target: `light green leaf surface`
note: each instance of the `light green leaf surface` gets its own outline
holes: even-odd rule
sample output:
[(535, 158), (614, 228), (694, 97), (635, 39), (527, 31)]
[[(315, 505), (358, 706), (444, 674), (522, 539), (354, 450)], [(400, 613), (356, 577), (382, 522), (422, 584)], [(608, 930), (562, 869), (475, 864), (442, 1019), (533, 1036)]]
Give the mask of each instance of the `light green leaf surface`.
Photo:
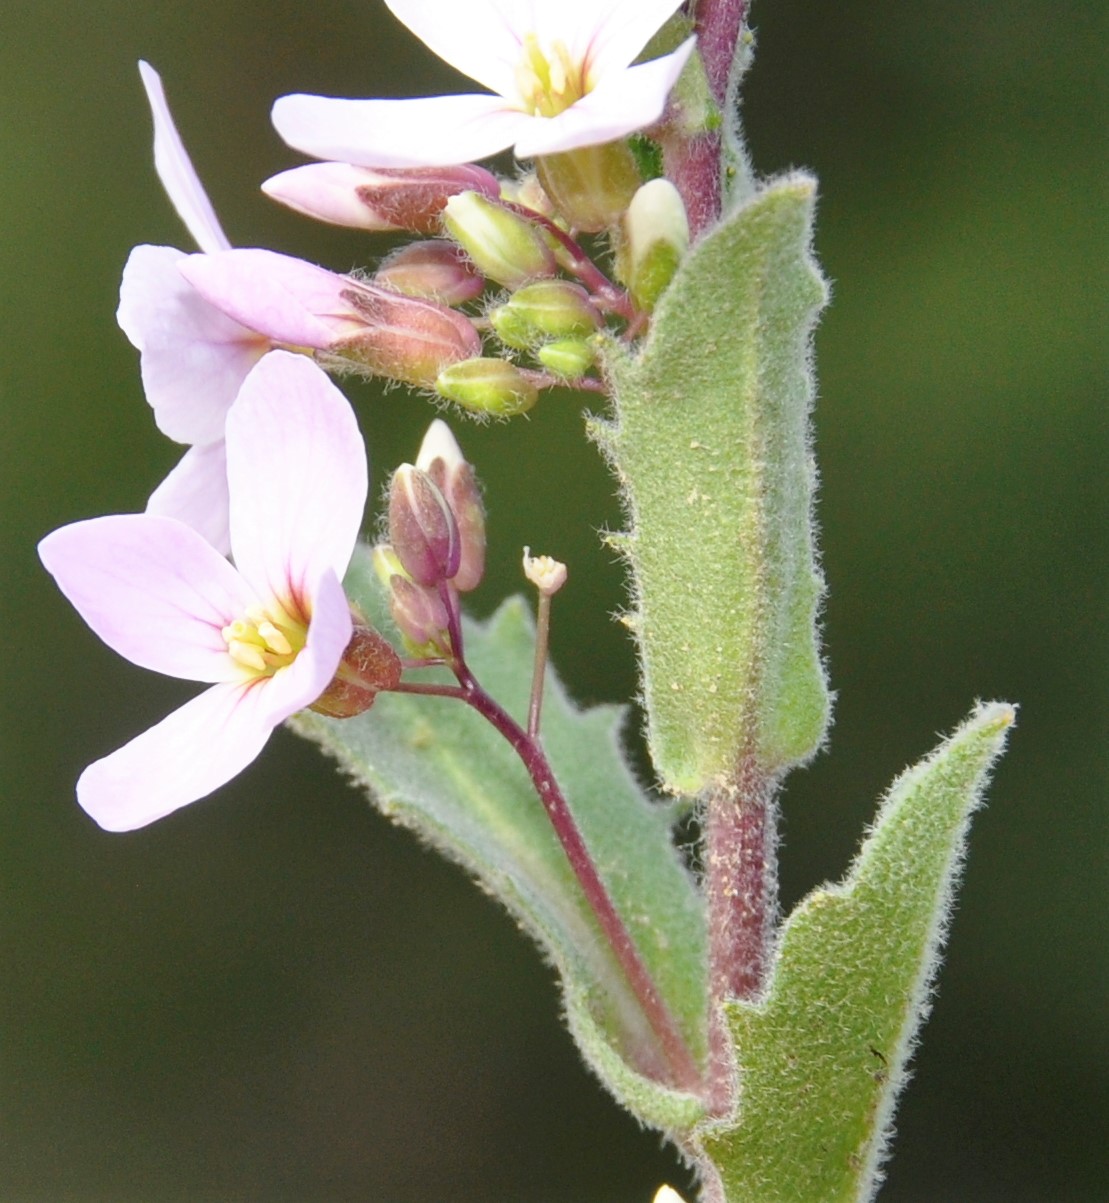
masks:
[(828, 695), (818, 651), (816, 613), (823, 586), (814, 555), (811, 512), (814, 483), (808, 424), (813, 388), (809, 362), (811, 330), (827, 293), (809, 252), (814, 182), (801, 175), (774, 182), (740, 205), (692, 249), (658, 305), (649, 335), (639, 352), (610, 345), (606, 364), (614, 392), (614, 416), (590, 425), (621, 486), (630, 529), (611, 541), (629, 560), (632, 595), (631, 625), (639, 645), (650, 750), (665, 787), (676, 792), (695, 793), (731, 774), (741, 753), (754, 754), (763, 773), (774, 775), (814, 753), (827, 724)]
[(735, 1122), (704, 1131), (704, 1150), (720, 1174), (727, 1203), (855, 1203), (873, 1197), (893, 1113), (919, 1022), (925, 1015), (965, 844), (969, 816), (979, 802), (990, 764), (1000, 752), (1015, 712), (1005, 704), (983, 706), (927, 760), (903, 774), (893, 786), (843, 885), (818, 888), (799, 905), (786, 923), (768, 996), (762, 1004), (730, 1003), (728, 1017), (740, 1067), (739, 1109)]
[[(645, 1122), (667, 1131), (688, 1130), (703, 1111), (699, 1100), (657, 1084), (662, 1071), (638, 1007), (597, 928), (525, 770), (507, 743), (477, 714), (457, 700), (386, 693), (366, 714), (340, 722), (305, 712), (292, 721), (295, 730), (319, 743), (369, 794), (376, 807), (467, 868), (486, 891), (501, 900), (539, 944), (561, 975), (569, 1025), (588, 1062), (621, 1102)], [(643, 957), (698, 1059), (705, 1054), (705, 934), (702, 902), (670, 839), (671, 808), (645, 797), (624, 761), (619, 744), (624, 712), (614, 706), (577, 710), (552, 672), (548, 674), (542, 727), (544, 748), (606, 884)], [(532, 618), (522, 598), (507, 601), (487, 624), (466, 623), (466, 658), (485, 689), (520, 720), (526, 715), (534, 651)], [(345, 581), (349, 596), (381, 630), (393, 630), (366, 554), (360, 553)]]

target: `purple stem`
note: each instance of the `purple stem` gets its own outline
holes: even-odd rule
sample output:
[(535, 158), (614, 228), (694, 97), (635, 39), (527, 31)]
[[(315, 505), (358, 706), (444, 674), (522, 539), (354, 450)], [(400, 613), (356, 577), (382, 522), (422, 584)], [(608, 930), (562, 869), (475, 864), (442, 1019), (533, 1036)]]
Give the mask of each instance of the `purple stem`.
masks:
[(726, 999), (754, 1000), (762, 994), (766, 984), (773, 950), (777, 911), (777, 864), (776, 781), (761, 770), (752, 752), (741, 756), (732, 779), (721, 784), (707, 799), (704, 860), (709, 929), (712, 1067), (710, 1088), (714, 1109), (724, 1111), (731, 1103), (732, 1078), (719, 1006)]
[[(722, 135), (718, 130), (691, 137), (672, 137), (664, 140), (665, 172), (678, 189), (686, 206), (691, 234), (694, 240), (718, 219), (721, 209), (721, 161)], [(748, 8), (748, 0), (699, 0), (694, 6), (694, 20), (698, 49), (705, 68), (711, 94), (717, 106), (723, 110), (727, 102), (727, 85), (737, 43)]]
[(501, 706), (485, 692), (464, 664), (456, 668), (464, 700), (494, 726), (512, 746), (526, 768), (586, 899), (612, 949), (645, 1016), (655, 1034), (678, 1088), (699, 1092), (703, 1086), (699, 1069), (668, 1007), (653, 980), (596, 869), (580, 831), (538, 741), (530, 737)]

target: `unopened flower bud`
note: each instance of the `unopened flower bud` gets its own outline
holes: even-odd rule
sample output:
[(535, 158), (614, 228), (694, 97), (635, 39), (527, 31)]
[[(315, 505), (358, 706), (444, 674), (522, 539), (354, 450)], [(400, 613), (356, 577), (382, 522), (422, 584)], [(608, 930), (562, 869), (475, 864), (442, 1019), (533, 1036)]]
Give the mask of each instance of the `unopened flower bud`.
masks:
[(344, 290), (343, 298), (365, 322), (365, 329), (330, 348), (333, 353), (367, 368), (372, 372), (417, 386), (431, 387), (444, 367), (470, 358), (481, 352), (481, 339), (471, 321), (462, 314), (432, 301), (411, 297), (352, 281), (350, 287)]
[(333, 679), (324, 692), (310, 707), (313, 711), (335, 718), (348, 718), (364, 712), (372, 706), (379, 692), (395, 689), (401, 680), (402, 670), (400, 659), (392, 646), (378, 631), (361, 621), (355, 621), (352, 635)]
[(522, 562), (525, 576), (544, 595), (550, 597), (564, 585), (568, 575), (566, 565), (546, 555), (531, 557), (530, 548), (525, 547)]
[(636, 193), (622, 220), (623, 241), (618, 258), (618, 271), (637, 306), (650, 312), (672, 279), (689, 245), (689, 228), (685, 208), (677, 188), (669, 180), (658, 178), (643, 185)]
[(463, 191), (473, 191), (495, 198), (500, 194), (500, 182), (487, 170), (472, 164), (444, 167), (370, 168), (335, 162), (322, 162), (284, 171), (264, 182), (261, 188), (267, 195), (301, 213), (334, 224), (376, 231), (403, 230), (427, 234), (438, 233), (442, 210), (449, 197)]
[(443, 226), (450, 235), (467, 253), (482, 274), (508, 288), (518, 288), (532, 280), (555, 275), (556, 263), (552, 250), (540, 230), (531, 222), (513, 213), (481, 194), (470, 191), (450, 197), (443, 210)]
[(517, 367), (505, 360), (493, 358), (473, 358), (450, 366), (440, 373), (435, 383), (436, 391), (445, 398), (472, 412), (499, 417), (510, 417), (525, 412), (533, 407), (538, 397), (538, 391), (534, 383)]
[(461, 552), (457, 522), (443, 494), (426, 473), (410, 464), (403, 464), (395, 472), (390, 483), (388, 517), (390, 542), (405, 571), (419, 585), (434, 586), (451, 579), (458, 570)]
[(401, 575), (395, 575), (390, 582), (390, 606), (394, 622), (414, 652), (445, 651), (448, 645), (449, 616), (445, 605), (437, 590), (421, 586)]
[(541, 157), (537, 161), (538, 180), (561, 216), (575, 229), (587, 232), (598, 232), (614, 224), (626, 209), (641, 181), (632, 153), (624, 141), (615, 141)]
[(547, 343), (537, 349), (536, 356), (540, 363), (555, 375), (565, 380), (576, 380), (584, 376), (593, 365), (596, 358), (596, 347), (592, 341), (580, 339), (562, 339)]
[(489, 317), (494, 329), (503, 342), (512, 347), (524, 349), (551, 338), (582, 337), (595, 331), (602, 323), (602, 316), (581, 285), (562, 279), (539, 280), (518, 290), (507, 301), (490, 312)]
[(445, 422), (438, 418), (432, 422), (422, 443), (415, 467), (425, 471), (442, 492), (456, 519), (461, 550), (458, 570), (450, 581), (459, 592), (467, 592), (479, 585), (484, 573), (486, 541), (484, 508), (474, 469), (464, 458), (456, 440)]
[(442, 240), (414, 242), (400, 248), (383, 261), (374, 276), (375, 284), (409, 296), (424, 298), (450, 306), (457, 306), (474, 299), (482, 293), (486, 282), (457, 246)]

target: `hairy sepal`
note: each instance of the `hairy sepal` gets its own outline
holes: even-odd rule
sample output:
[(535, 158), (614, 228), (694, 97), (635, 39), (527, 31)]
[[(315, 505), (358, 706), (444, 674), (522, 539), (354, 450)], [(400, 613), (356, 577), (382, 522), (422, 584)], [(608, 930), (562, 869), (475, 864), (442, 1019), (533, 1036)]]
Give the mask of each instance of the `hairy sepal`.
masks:
[(770, 777), (809, 757), (822, 742), (830, 703), (819, 654), (816, 617), (823, 586), (815, 555), (812, 510), (815, 475), (810, 449), (809, 418), (813, 392), (810, 335), (827, 291), (809, 252), (815, 183), (798, 174), (770, 184), (735, 209), (689, 253), (655, 312), (649, 336), (635, 353), (610, 343), (605, 361), (615, 403), (611, 419), (593, 421), (590, 429), (619, 480), (629, 529), (612, 540), (629, 564), (632, 596), (630, 623), (639, 647), (649, 749), (664, 787), (690, 795), (731, 776), (741, 755), (754, 751), (761, 770)]
[(1013, 707), (997, 703), (982, 706), (925, 761), (904, 773), (894, 784), (843, 883), (817, 889), (800, 903), (785, 923), (768, 993), (760, 1003), (729, 1003), (726, 1016), (739, 1068), (738, 1110), (729, 1122), (705, 1127), (699, 1135), (708, 1180), (718, 1175), (715, 1197), (733, 1203), (862, 1203), (875, 1195), (895, 1109), (918, 1027), (929, 1011), (931, 990), (950, 916), (971, 813), (979, 804), (991, 764), (1000, 753), (1014, 717)]
[[(303, 711), (290, 725), (331, 754), (385, 815), (413, 831), (471, 873), (486, 892), (500, 900), (538, 944), (561, 976), (567, 1022), (587, 1062), (622, 1104), (645, 1123), (672, 1134), (687, 1133), (704, 1111), (699, 1099), (659, 1084), (665, 1072), (639, 1009), (588, 908), (526, 772), (505, 740), (471, 709), (455, 699), (382, 693), (371, 712), (339, 722)], [(696, 1058), (705, 1059), (706, 939), (702, 901), (669, 836), (674, 810), (644, 795), (624, 759), (619, 741), (625, 711), (612, 705), (579, 711), (549, 670), (543, 712), (543, 746), (607, 887)], [(506, 601), (487, 623), (465, 622), (466, 659), (485, 688), (516, 717), (526, 716), (534, 650), (532, 618), (522, 598)], [(393, 627), (364, 549), (355, 558), (345, 584), (348, 595), (378, 629), (389, 632)]]

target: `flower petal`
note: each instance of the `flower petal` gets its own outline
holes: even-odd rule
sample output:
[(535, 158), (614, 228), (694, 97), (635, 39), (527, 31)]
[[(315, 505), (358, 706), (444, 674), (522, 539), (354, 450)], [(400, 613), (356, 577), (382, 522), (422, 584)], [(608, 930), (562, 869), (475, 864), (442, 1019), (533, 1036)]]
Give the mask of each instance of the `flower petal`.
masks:
[(314, 583), (308, 603), (311, 612), (306, 644), (293, 662), (265, 682), (265, 696), (259, 700), (269, 723), (274, 726), (318, 699), (334, 678), (353, 631), (350, 606), (342, 586), (333, 572), (328, 569), (319, 581)]
[(340, 295), (351, 283), (344, 277), (298, 259), (259, 248), (232, 249), (216, 254), (187, 256), (178, 263), (179, 272), (205, 300), (235, 320), (279, 343), (323, 349), (359, 331), (363, 325)]
[(245, 683), (226, 683), (213, 686), (110, 755), (88, 766), (77, 782), (77, 801), (101, 827), (112, 832), (137, 829), (205, 796), (236, 775), (256, 758), (272, 732), (265, 705), (266, 680)]
[(515, 69), (521, 58), (523, 36), (532, 28), (531, 11), (534, 5), (516, 0), (468, 0), (464, 3), (443, 3), (439, 0), (386, 0), (387, 8), (440, 58), (461, 72), (502, 96), (508, 97), (516, 95)]
[(379, 216), (372, 207), (360, 198), (357, 189), (381, 185), (382, 178), (368, 169), (341, 162), (321, 162), (286, 170), (264, 181), (260, 189), (269, 197), (304, 215), (337, 225), (374, 231), (393, 231), (403, 228)]
[(516, 139), (515, 152), (518, 157), (525, 158), (557, 153), (614, 140), (651, 125), (661, 117), (668, 96), (695, 44), (695, 38), (689, 38), (673, 53), (609, 76), (591, 92), (555, 118), (529, 118), (526, 130)]
[(499, 96), (463, 95), (408, 99), (352, 100), (297, 94), (279, 97), (273, 107), (271, 120), (286, 144), (318, 158), (379, 167), (444, 166), (474, 161), (497, 153), (513, 143), (521, 126), (530, 118), (507, 105)]
[(240, 679), (243, 671), (228, 656), (221, 628), (259, 601), (236, 570), (196, 531), (175, 519), (148, 514), (111, 515), (71, 524), (50, 533), (38, 544), (40, 558), (65, 595), (96, 634), (114, 650), (140, 666), (175, 677), (208, 682)]
[(190, 448), (148, 499), (146, 513), (173, 518), (186, 523), (199, 533), (223, 556), (230, 553), (229, 508), (225, 446), (222, 439), (215, 443)]
[(189, 257), (174, 248), (144, 245), (133, 248), (123, 272), (117, 320), (132, 344), (140, 351), (143, 386), (158, 426), (167, 436), (178, 442), (208, 444), (221, 439), (227, 412), (249, 370), (270, 347), (269, 341), (231, 318), (209, 303), (182, 277), (177, 265)]
[[(592, 13), (588, 43), (581, 49), (586, 57), (591, 81), (598, 83), (610, 74), (628, 67), (640, 53), (652, 37), (681, 5), (680, 0), (572, 0), (578, 5)], [(564, 9), (568, 0), (559, 0), (558, 9)]]
[(200, 249), (207, 252), (227, 249), (231, 245), (223, 231), (180, 138), (167, 104), (159, 75), (147, 62), (139, 61), (139, 70), (151, 109), (154, 123), (154, 155), (156, 171), (171, 202)]
[(251, 373), (228, 417), (226, 432), (232, 549), (239, 570), (261, 595), (306, 606), (316, 582), (330, 569), (340, 580), (346, 571), (361, 524), (368, 486), (366, 454), (355, 416), (345, 397), (316, 365), (303, 356), (277, 350), (264, 358)]

